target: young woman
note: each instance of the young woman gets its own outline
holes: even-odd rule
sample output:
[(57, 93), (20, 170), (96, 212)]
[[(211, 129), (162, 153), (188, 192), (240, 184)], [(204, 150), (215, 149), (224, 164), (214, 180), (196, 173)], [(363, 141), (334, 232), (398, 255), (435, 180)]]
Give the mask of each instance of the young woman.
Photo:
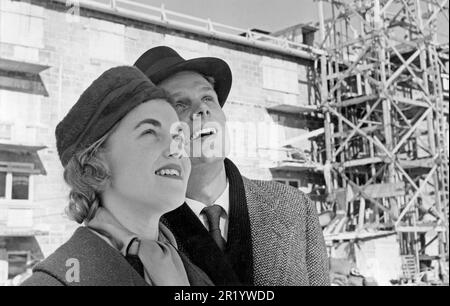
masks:
[(184, 202), (190, 167), (189, 159), (183, 156), (183, 135), (176, 112), (168, 102), (169, 98), (164, 91), (156, 87), (135, 67), (118, 67), (107, 71), (94, 81), (56, 128), (56, 136), (58, 152), (64, 168), (64, 178), (70, 187), (68, 214), (76, 221), (85, 225), (76, 230), (71, 239), (45, 260), (36, 266), (33, 274), (23, 285), (213, 285), (208, 277), (176, 249), (176, 242), (169, 230), (158, 222), (163, 214), (176, 208)]

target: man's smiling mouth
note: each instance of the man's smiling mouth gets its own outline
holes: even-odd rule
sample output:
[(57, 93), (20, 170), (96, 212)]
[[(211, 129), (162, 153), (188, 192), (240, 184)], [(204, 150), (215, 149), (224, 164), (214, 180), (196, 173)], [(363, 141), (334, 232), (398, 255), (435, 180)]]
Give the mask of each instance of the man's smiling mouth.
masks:
[(201, 138), (209, 136), (216, 134), (217, 134), (217, 129), (215, 128), (205, 128), (196, 132), (191, 136), (191, 140), (195, 140)]

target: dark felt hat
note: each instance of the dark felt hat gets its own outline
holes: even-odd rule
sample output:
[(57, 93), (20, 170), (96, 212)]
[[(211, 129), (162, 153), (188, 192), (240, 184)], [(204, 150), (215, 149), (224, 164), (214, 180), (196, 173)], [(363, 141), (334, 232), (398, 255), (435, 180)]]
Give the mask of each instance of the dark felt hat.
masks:
[(129, 66), (119, 66), (111, 69), (105, 72), (98, 78), (85, 90), (76, 103), (60, 123), (56, 126), (56, 143), (59, 156), (63, 166), (66, 166), (69, 160), (78, 152), (89, 147), (103, 136), (118, 122), (135, 107), (144, 102), (155, 99), (167, 99), (167, 95), (163, 90), (156, 87), (139, 69)]
[(169, 47), (165, 46), (160, 46), (150, 49), (140, 56), (134, 65), (147, 75), (151, 81), (157, 84), (176, 73), (183, 71), (192, 71), (215, 78), (214, 88), (217, 94), (219, 102), (222, 107), (225, 102), (231, 88), (232, 78), (231, 71), (227, 63), (219, 58), (209, 57), (203, 57), (186, 60), (179, 55), (176, 51)]

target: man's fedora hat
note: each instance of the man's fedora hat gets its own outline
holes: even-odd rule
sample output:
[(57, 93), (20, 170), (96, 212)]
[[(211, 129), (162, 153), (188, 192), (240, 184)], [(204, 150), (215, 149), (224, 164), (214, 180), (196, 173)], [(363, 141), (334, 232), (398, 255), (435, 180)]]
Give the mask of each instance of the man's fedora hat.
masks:
[(217, 94), (219, 102), (222, 107), (225, 102), (231, 88), (232, 78), (231, 71), (227, 63), (219, 58), (209, 57), (203, 57), (186, 60), (179, 55), (176, 51), (169, 47), (165, 46), (158, 46), (147, 51), (138, 59), (134, 65), (142, 71), (153, 83), (157, 84), (169, 77), (181, 71), (192, 71), (197, 72), (203, 75), (213, 77), (215, 81), (214, 88)]

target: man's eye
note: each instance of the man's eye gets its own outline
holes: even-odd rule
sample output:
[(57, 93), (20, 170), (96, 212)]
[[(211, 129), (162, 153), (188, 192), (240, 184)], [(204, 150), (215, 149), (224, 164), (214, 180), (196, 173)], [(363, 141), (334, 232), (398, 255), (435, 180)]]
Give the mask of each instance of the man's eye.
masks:
[(205, 101), (210, 102), (215, 100), (210, 96), (205, 96), (203, 99), (203, 101)]
[(183, 103), (176, 103), (175, 106), (176, 109), (179, 110), (183, 110), (187, 108), (187, 106)]

